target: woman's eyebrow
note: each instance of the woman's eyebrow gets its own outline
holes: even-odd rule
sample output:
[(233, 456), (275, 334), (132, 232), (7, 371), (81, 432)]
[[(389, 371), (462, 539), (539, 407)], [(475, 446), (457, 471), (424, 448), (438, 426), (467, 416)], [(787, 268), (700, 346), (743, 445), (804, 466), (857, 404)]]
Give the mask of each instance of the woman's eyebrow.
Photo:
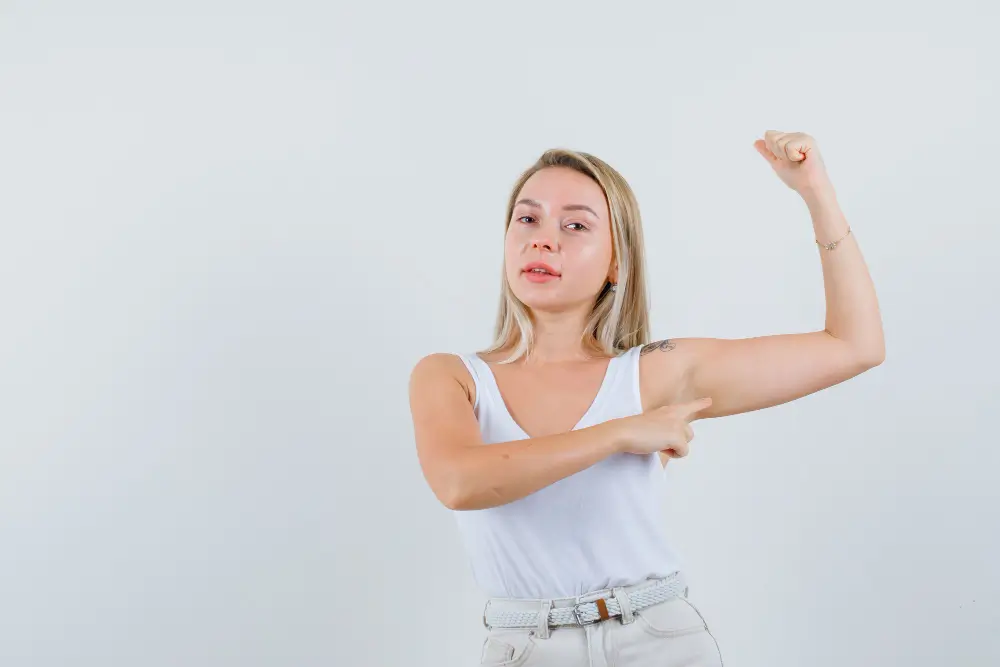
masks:
[(590, 212), (595, 217), (599, 218), (598, 214), (594, 210), (588, 206), (580, 204), (571, 204), (563, 207), (563, 210), (584, 210)]
[[(597, 218), (601, 217), (589, 206), (581, 204), (569, 204), (562, 207), (563, 211), (582, 210), (587, 211)], [(540, 203), (531, 199), (522, 199), (516, 202), (515, 206), (518, 205), (523, 204), (534, 207), (542, 208)]]

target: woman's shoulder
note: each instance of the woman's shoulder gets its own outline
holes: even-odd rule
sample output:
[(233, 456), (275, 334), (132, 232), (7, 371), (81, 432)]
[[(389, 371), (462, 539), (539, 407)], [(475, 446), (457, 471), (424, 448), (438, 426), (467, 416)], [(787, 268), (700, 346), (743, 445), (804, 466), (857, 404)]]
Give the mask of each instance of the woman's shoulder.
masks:
[(455, 380), (461, 385), (469, 397), (471, 403), (475, 403), (475, 382), (465, 363), (462, 358), (470, 356), (456, 353), (442, 352), (434, 352), (421, 357), (414, 366), (410, 375), (410, 392), (418, 392), (433, 391)]
[(685, 373), (688, 366), (689, 352), (685, 346), (677, 344), (679, 340), (665, 338), (638, 346), (639, 368), (641, 391), (644, 409), (648, 409), (676, 402), (684, 387)]
[(445, 352), (434, 352), (421, 357), (414, 366), (411, 375), (416, 376), (429, 376), (433, 377), (443, 375), (469, 375), (464, 359), (475, 355)]

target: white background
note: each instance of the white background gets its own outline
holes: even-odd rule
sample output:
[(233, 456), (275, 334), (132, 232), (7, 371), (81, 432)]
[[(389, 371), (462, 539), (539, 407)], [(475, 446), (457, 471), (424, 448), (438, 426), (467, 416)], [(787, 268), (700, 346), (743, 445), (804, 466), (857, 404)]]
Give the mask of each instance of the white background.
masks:
[(473, 665), (480, 655), (483, 599), (472, 580), (451, 514), (431, 494), (417, 463), (407, 400), (408, 372), (424, 353), (481, 350), (489, 341), (499, 294), (504, 206), (513, 179), (547, 147), (565, 146), (597, 154), (625, 174), (640, 199), (648, 248), (655, 337), (739, 337), (818, 330), (824, 326), (822, 275), (808, 211), (751, 146), (768, 128), (814, 135), (877, 286), (888, 344), (885, 364), (853, 380), (781, 407), (697, 424), (692, 454), (669, 469), (669, 530), (728, 666), (995, 665), (1000, 661), (1000, 561), (997, 411), (998, 166), (997, 16), (987, 3), (840, 2), (820, 11), (814, 3), (435, 3), (199, 2), (5, 2), (0, 18), (0, 665), (17, 666)]

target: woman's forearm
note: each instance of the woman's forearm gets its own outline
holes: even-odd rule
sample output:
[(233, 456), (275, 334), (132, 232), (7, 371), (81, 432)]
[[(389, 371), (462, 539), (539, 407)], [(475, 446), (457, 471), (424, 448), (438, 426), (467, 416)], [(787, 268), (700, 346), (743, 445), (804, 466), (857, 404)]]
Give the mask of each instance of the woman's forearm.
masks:
[(821, 257), (826, 303), (826, 330), (835, 337), (848, 343), (865, 359), (881, 361), (885, 353), (883, 328), (875, 288), (854, 233), (846, 236), (849, 226), (836, 198), (832, 184), (802, 195), (811, 215), (816, 239), (824, 245), (843, 238), (833, 251), (817, 246)]
[(592, 426), (554, 435), (485, 445), (481, 444), (466, 447), (455, 463), (458, 492), (449, 506), (457, 510), (477, 510), (502, 505), (524, 497), (557, 481), (587, 468), (621, 450), (620, 432), (615, 419)]

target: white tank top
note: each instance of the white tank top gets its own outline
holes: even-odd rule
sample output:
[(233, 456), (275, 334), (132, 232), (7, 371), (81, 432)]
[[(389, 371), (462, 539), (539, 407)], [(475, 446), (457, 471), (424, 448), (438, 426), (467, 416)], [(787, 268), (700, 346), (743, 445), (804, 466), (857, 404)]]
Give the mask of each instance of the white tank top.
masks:
[[(622, 453), (609, 456), (593, 465), (515, 501), (488, 509), (454, 511), (475, 581), (489, 597), (542, 599), (579, 596), (592, 591), (637, 583), (651, 576), (664, 577), (679, 569), (678, 558), (666, 539), (663, 511), (664, 468), (657, 454), (641, 455)], [(595, 400), (573, 430), (642, 412), (639, 385), (639, 345), (611, 360)], [(529, 438), (508, 412), (490, 366), (475, 353), (459, 355), (475, 381), (476, 395), (474, 409), (485, 445)]]

